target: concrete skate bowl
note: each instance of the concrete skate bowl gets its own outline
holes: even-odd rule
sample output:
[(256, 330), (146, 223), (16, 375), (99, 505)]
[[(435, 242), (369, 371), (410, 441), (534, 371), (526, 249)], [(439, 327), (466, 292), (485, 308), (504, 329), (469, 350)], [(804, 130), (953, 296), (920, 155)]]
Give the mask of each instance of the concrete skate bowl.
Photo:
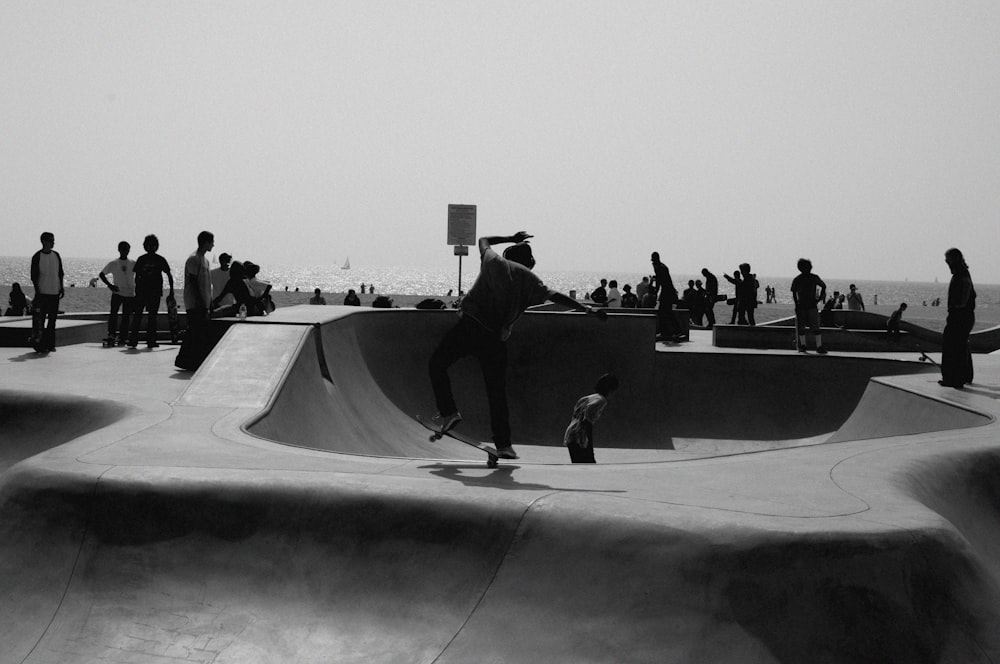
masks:
[[(509, 344), (508, 390), (515, 445), (536, 446), (522, 457), (532, 461), (562, 463), (568, 460), (560, 441), (577, 397), (592, 391), (596, 379), (605, 372), (616, 372), (621, 383), (597, 429), (603, 462), (629, 463), (742, 453), (826, 442), (850, 417), (861, 401), (871, 378), (928, 371), (921, 363), (859, 357), (828, 357), (749, 353), (656, 352), (653, 341), (655, 320), (647, 316), (612, 316), (605, 322), (573, 313), (529, 312), (519, 321)], [(455, 321), (455, 313), (410, 310), (359, 311), (318, 326), (298, 351), (266, 410), (244, 427), (253, 436), (293, 445), (353, 454), (411, 458), (479, 458), (476, 452), (459, 444), (430, 443), (414, 415), (435, 413), (426, 364), (436, 344)], [(463, 416), (462, 431), (478, 439), (489, 440), (488, 413), (481, 374), (475, 360), (465, 358), (451, 369), (453, 388)], [(902, 419), (880, 430), (877, 435), (891, 435), (892, 427), (906, 428)], [(946, 418), (941, 428), (931, 421), (922, 431), (953, 427), (954, 421)], [(851, 437), (873, 437), (855, 429)]]
[(0, 424), (3, 442), (0, 446), (0, 474), (16, 463), (34, 455), (105, 427), (125, 416), (129, 408), (116, 403), (83, 397), (0, 390)]

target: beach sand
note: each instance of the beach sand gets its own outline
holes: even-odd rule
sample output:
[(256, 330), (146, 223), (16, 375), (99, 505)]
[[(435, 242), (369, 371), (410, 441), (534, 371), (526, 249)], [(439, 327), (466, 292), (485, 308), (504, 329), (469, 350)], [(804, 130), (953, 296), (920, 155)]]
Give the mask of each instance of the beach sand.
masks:
[[(110, 291), (104, 286), (92, 288), (88, 287), (68, 288), (60, 309), (66, 312), (103, 312), (109, 308)], [(947, 311), (945, 307), (935, 307), (911, 306), (904, 314), (904, 321), (935, 331), (943, 331)], [(762, 304), (757, 308), (756, 319), (759, 324), (792, 316), (793, 309), (791, 304)], [(285, 307), (308, 303), (312, 292), (288, 292), (281, 290), (272, 292), (272, 296), (277, 307)], [(394, 307), (412, 307), (427, 297), (439, 298), (449, 306), (457, 299), (437, 296), (386, 294), (392, 299)], [(986, 329), (1000, 325), (1000, 310), (993, 308), (977, 310), (975, 330)], [(728, 322), (731, 314), (731, 306), (722, 304), (715, 307), (716, 317), (719, 322)], [(868, 306), (868, 311), (888, 316), (895, 309), (893, 305)], [(346, 293), (324, 293), (327, 304), (342, 304)], [(0, 285), (0, 302), (6, 310), (10, 289), (9, 285)], [(359, 295), (362, 306), (370, 307), (373, 300), (382, 293), (372, 294)], [(33, 294), (29, 287), (26, 292), (30, 299)], [(165, 312), (165, 303), (161, 303), (161, 310)], [(179, 301), (182, 294), (178, 293)]]

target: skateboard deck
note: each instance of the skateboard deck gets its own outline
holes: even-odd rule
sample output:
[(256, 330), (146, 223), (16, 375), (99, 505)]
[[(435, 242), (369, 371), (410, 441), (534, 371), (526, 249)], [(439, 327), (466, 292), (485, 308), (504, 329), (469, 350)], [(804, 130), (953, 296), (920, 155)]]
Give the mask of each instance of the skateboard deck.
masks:
[(429, 440), (432, 442), (439, 440), (443, 437), (448, 437), (452, 439), (478, 449), (488, 454), (487, 467), (492, 468), (498, 467), (499, 455), (496, 449), (492, 446), (484, 442), (474, 440), (457, 433), (452, 430), (440, 432), (417, 414), (416, 420), (430, 432)]
[(928, 355), (924, 350), (917, 346), (917, 349), (920, 355), (919, 360), (921, 362), (929, 362), (940, 370), (941, 369), (940, 364)]

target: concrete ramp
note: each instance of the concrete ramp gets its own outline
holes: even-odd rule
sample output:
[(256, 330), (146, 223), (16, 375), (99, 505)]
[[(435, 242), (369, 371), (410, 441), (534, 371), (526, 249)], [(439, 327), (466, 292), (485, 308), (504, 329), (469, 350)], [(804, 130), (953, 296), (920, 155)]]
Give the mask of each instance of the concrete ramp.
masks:
[(896, 384), (874, 379), (869, 383), (861, 401), (844, 424), (830, 438), (828, 442), (836, 442), (918, 434), (981, 426), (994, 422), (994, 417), (948, 401), (915, 392)]
[[(772, 356), (750, 353), (714, 353), (656, 352), (653, 341), (655, 320), (648, 316), (613, 316), (604, 322), (571, 313), (529, 312), (519, 322), (509, 348), (508, 389), (515, 443), (558, 449), (575, 400), (592, 391), (598, 376), (609, 371), (618, 375), (621, 383), (598, 427), (599, 447), (611, 450), (661, 451), (682, 448), (698, 456), (814, 444), (838, 429), (849, 418), (872, 376), (906, 374), (926, 369), (921, 364), (880, 358)], [(435, 412), (426, 366), (435, 345), (456, 321), (454, 311), (353, 311), (309, 328), (310, 338), (296, 343), (297, 350), (265, 410), (245, 427), (251, 435), (314, 449), (379, 456), (471, 459), (477, 455), (458, 443), (427, 443), (425, 430), (412, 420), (418, 413), (428, 417)], [(462, 431), (489, 441), (488, 413), (481, 373), (473, 358), (457, 362), (450, 374), (463, 417)], [(239, 346), (218, 356), (238, 355), (248, 343), (229, 337), (222, 343)], [(566, 460), (565, 453), (536, 455), (534, 460)], [(217, 371), (210, 365), (195, 382), (210, 381)]]

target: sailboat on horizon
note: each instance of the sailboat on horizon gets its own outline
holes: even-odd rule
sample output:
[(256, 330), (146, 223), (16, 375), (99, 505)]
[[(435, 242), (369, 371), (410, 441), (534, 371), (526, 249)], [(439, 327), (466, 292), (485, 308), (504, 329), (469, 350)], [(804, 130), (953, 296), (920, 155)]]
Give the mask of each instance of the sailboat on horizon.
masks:
[(351, 269), (349, 256), (348, 256), (344, 264), (341, 268), (343, 270), (349, 270)]

